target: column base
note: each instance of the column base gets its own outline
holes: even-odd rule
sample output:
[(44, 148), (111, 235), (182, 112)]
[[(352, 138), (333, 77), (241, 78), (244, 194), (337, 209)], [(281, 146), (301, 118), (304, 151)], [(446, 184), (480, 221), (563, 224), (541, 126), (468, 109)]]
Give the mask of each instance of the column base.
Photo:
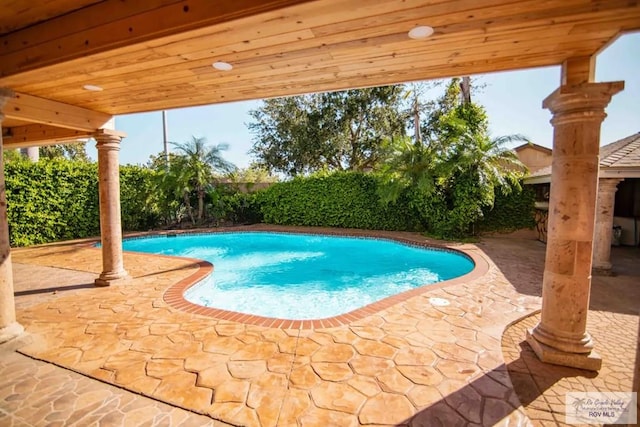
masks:
[(0, 344), (4, 343), (17, 337), (21, 335), (24, 331), (24, 327), (16, 322), (14, 322), (3, 328), (0, 328)]
[(124, 270), (118, 272), (113, 272), (103, 273), (94, 281), (94, 285), (100, 287), (104, 287), (114, 285), (128, 280), (130, 277), (126, 271)]
[(593, 371), (599, 371), (602, 365), (602, 358), (593, 350), (589, 353), (570, 353), (556, 349), (540, 342), (532, 335), (532, 330), (527, 330), (526, 337), (526, 341), (532, 348), (540, 360), (545, 363), (570, 367)]
[(592, 269), (592, 275), (599, 276), (614, 276), (615, 274), (612, 269), (611, 265), (607, 266), (594, 266)]

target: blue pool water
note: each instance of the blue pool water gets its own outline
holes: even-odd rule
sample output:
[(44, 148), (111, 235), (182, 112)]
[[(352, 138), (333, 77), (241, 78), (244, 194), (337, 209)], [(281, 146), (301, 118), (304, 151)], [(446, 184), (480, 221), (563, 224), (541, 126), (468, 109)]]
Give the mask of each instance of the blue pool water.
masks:
[(206, 260), (214, 264), (214, 274), (185, 291), (185, 298), (194, 303), (216, 308), (263, 316), (293, 319), (307, 319), (322, 318), (342, 314), (387, 297), (413, 288), (454, 278), (473, 270), (474, 263), (464, 255), (450, 252), (415, 247), (387, 240), (316, 235), (257, 232), (234, 232), (166, 237), (152, 237), (124, 241), (124, 250), (189, 257)]

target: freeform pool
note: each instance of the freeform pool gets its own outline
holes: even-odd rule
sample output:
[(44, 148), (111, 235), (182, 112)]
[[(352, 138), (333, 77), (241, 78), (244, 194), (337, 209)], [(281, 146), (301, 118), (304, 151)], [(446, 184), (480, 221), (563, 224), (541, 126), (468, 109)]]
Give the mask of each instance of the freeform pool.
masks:
[(262, 232), (225, 232), (219, 233), (139, 238), (124, 241), (124, 250), (188, 257), (206, 260), (214, 265), (214, 274), (185, 291), (184, 298), (195, 304), (254, 315), (302, 320), (336, 316), (410, 289), (451, 279), (466, 274), (474, 268), (474, 263), (465, 255), (453, 252), (413, 246), (389, 240), (321, 235)]

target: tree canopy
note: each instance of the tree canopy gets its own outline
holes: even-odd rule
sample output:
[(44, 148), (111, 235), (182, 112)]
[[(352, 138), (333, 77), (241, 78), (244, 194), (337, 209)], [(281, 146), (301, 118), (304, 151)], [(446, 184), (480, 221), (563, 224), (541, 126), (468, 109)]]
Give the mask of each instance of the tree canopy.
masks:
[(379, 169), (387, 184), (381, 188), (381, 195), (385, 201), (394, 201), (406, 191), (413, 192), (416, 207), (422, 214), (426, 228), (441, 236), (460, 236), (469, 232), (468, 228), (482, 217), (484, 208), (492, 208), (497, 191), (507, 194), (518, 182), (521, 166), (515, 154), (505, 146), (514, 141), (528, 141), (523, 135), (510, 135), (493, 138), (489, 135), (487, 114), (483, 107), (470, 101), (469, 96), (461, 97), (461, 86), (458, 79), (453, 79), (448, 85), (443, 95), (434, 103), (435, 107), (422, 123), (424, 139), (411, 141), (407, 138), (394, 139), (387, 146), (387, 157)]
[[(151, 157), (147, 166), (156, 171), (156, 189), (162, 195), (158, 197), (161, 205), (160, 209), (167, 221), (179, 221), (183, 213), (187, 215), (194, 224), (202, 222), (205, 217), (205, 200), (212, 191), (216, 179), (235, 170), (235, 166), (222, 157), (222, 152), (228, 149), (228, 144), (223, 143), (215, 145), (208, 144), (206, 138), (193, 136), (190, 140), (183, 143), (171, 143), (177, 151), (169, 154), (168, 161), (163, 152)], [(197, 213), (194, 213), (192, 206), (192, 196), (198, 203)]]
[(41, 158), (46, 158), (50, 159), (59, 158), (65, 158), (71, 160), (90, 161), (86, 151), (86, 141), (78, 141), (73, 143), (49, 145), (39, 147), (39, 153)]
[(335, 170), (366, 170), (374, 167), (383, 155), (383, 141), (406, 134), (406, 118), (402, 108), (404, 88), (396, 85), (336, 92), (332, 92), (266, 100), (261, 107), (250, 112), (253, 121), (247, 125), (254, 137), (251, 153), (256, 157), (258, 164), (272, 171), (294, 176), (324, 169)]

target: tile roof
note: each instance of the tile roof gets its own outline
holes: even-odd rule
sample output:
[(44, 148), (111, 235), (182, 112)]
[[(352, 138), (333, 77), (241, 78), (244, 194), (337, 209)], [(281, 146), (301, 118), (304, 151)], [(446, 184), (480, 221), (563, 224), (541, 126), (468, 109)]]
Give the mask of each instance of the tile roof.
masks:
[(604, 146), (600, 150), (600, 163), (601, 167), (640, 167), (640, 132)]
[[(640, 168), (640, 132), (634, 134), (604, 146), (600, 147), (600, 168)], [(546, 176), (551, 174), (551, 165), (531, 173), (528, 177), (539, 177)]]

